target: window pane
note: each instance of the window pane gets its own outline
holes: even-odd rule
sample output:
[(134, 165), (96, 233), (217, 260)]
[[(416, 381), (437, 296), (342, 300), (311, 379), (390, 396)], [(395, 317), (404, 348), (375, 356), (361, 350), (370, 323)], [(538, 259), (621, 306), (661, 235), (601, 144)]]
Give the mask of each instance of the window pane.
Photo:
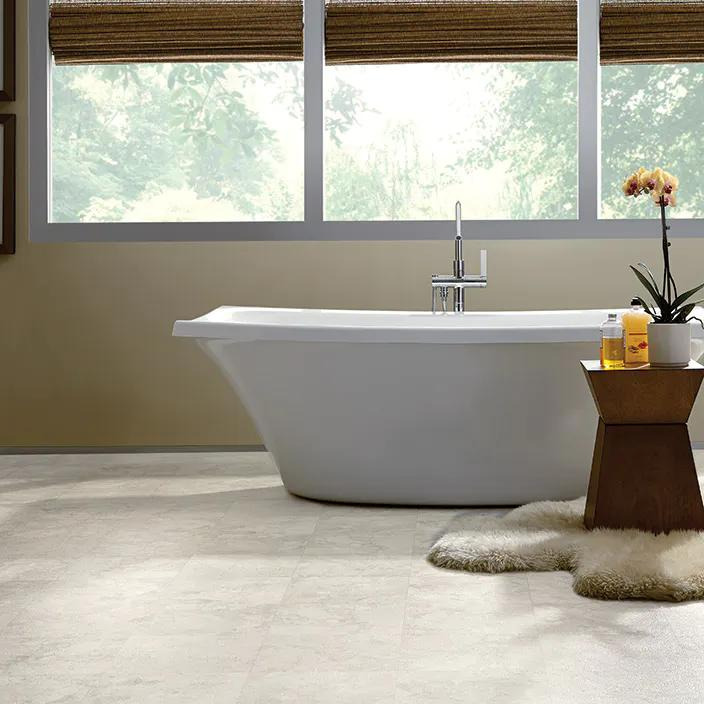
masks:
[(57, 222), (235, 221), (299, 220), (303, 219), (303, 122), (302, 63), (298, 62), (230, 64), (146, 64), (99, 66), (53, 66), (52, 153), (53, 220)]
[(340, 66), (326, 67), (325, 213), (328, 220), (452, 219), (455, 200), (462, 200), (466, 219), (568, 219), (577, 218), (577, 62), (520, 62), (516, 63), (461, 63)]
[(704, 64), (659, 64), (655, 65), (607, 66), (602, 68), (602, 141), (601, 216), (605, 218), (655, 218), (658, 214), (651, 201), (624, 197), (620, 187), (626, 176), (641, 166), (648, 168), (660, 166), (679, 177), (678, 205), (669, 212), (673, 217), (704, 218), (704, 133), (701, 128), (704, 111)]

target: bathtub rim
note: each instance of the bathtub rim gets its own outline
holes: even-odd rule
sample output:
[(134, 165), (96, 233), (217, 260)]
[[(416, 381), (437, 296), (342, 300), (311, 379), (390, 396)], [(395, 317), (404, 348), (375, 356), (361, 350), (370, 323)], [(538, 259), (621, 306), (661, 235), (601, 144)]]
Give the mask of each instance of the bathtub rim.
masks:
[[(173, 327), (173, 336), (200, 339), (215, 339), (244, 342), (261, 341), (455, 344), (596, 342), (599, 338), (599, 325), (610, 311), (602, 309), (535, 311), (472, 311), (462, 314), (434, 314), (423, 311), (371, 311), (232, 306), (221, 306), (193, 320), (177, 320)], [(531, 319), (557, 317), (560, 315), (584, 320), (583, 324), (567, 325), (531, 324)], [(476, 321), (479, 316), (511, 320), (513, 324), (486, 326), (462, 325), (460, 321)], [(402, 323), (404, 316), (408, 318), (408, 324), (382, 325), (367, 324), (377, 316), (387, 316)], [(693, 324), (692, 333), (693, 338), (704, 338), (704, 330)], [(271, 321), (272, 314), (290, 319), (286, 321)], [(310, 322), (311, 315), (319, 317), (316, 322)], [(242, 320), (237, 320), (237, 313), (242, 313)], [(255, 319), (258, 313), (262, 314), (261, 320)], [(329, 318), (321, 324), (320, 318)]]

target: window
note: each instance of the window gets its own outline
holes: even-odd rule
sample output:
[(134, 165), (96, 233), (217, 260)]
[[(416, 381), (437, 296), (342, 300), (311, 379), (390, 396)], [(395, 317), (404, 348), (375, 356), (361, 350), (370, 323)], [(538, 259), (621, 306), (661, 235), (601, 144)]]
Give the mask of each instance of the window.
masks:
[(52, 214), (54, 222), (284, 221), (303, 220), (303, 147), (302, 62), (258, 63), (176, 63), (55, 66), (52, 71)]
[(681, 177), (680, 204), (673, 215), (694, 226), (704, 215), (704, 190), (699, 163), (704, 139), (697, 128), (704, 94), (704, 4), (666, 0), (449, 0), (440, 4), (429, 0), (221, 0), (214, 22), (212, 5), (191, 0), (146, 4), (131, 0), (49, 0), (30, 4), (31, 49), (30, 230), (34, 240), (359, 239), (442, 239), (450, 237), (454, 201), (460, 199), (473, 236), (484, 238), (601, 237), (642, 236), (642, 220), (654, 215), (619, 194), (624, 175), (642, 164), (660, 162)]
[(327, 105), (334, 105), (343, 95), (354, 110), (350, 119), (342, 124), (329, 117), (326, 130), (325, 217), (329, 220), (446, 220), (455, 200), (463, 201), (467, 220), (556, 220), (577, 218), (577, 62), (550, 62), (472, 63), (468, 62), (328, 67), (326, 77)]
[(617, 188), (610, 187), (641, 165), (657, 164), (676, 174), (680, 180), (679, 203), (669, 214), (674, 218), (704, 218), (704, 134), (701, 129), (704, 104), (704, 63), (677, 63), (605, 66), (602, 71), (602, 181), (601, 218), (653, 218), (652, 212), (636, 199), (622, 197)]

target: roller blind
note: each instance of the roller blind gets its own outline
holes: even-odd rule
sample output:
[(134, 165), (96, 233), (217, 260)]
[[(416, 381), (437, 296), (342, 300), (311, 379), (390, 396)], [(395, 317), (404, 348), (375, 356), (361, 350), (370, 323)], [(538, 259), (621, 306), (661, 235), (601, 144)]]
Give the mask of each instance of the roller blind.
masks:
[(573, 60), (577, 59), (577, 0), (326, 0), (326, 63), (334, 64), (428, 62), (457, 61), (518, 61)]
[(688, 0), (601, 0), (601, 64), (685, 62), (704, 62), (704, 2)]
[(79, 64), (176, 61), (236, 61), (301, 60), (303, 56), (303, 21), (302, 0), (51, 0), (49, 34), (52, 51), (57, 64)]

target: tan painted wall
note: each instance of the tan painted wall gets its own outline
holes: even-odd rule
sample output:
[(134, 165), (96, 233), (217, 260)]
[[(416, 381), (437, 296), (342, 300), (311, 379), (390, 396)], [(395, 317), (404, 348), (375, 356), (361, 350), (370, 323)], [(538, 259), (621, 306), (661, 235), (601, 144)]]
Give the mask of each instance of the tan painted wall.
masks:
[[(18, 113), (18, 250), (16, 256), (0, 257), (0, 371), (0, 446), (252, 444), (259, 440), (248, 417), (208, 359), (190, 342), (170, 338), (173, 319), (192, 317), (221, 304), (355, 308), (426, 309), (429, 303), (428, 275), (449, 268), (451, 230), (448, 226), (448, 242), (368, 243), (97, 244), (32, 244), (28, 238), (25, 0), (19, 0), (19, 101), (5, 110)], [(522, 309), (612, 307), (624, 305), (636, 289), (626, 265), (639, 259), (658, 262), (657, 224), (643, 225), (648, 239), (636, 241), (570, 241), (476, 242), (468, 248), (470, 256), (482, 245), (490, 251), (490, 288), (470, 295), (473, 309)], [(685, 286), (704, 279), (704, 239), (676, 241), (673, 254), (674, 268)], [(700, 401), (692, 423), (694, 440), (704, 441), (704, 402)]]

